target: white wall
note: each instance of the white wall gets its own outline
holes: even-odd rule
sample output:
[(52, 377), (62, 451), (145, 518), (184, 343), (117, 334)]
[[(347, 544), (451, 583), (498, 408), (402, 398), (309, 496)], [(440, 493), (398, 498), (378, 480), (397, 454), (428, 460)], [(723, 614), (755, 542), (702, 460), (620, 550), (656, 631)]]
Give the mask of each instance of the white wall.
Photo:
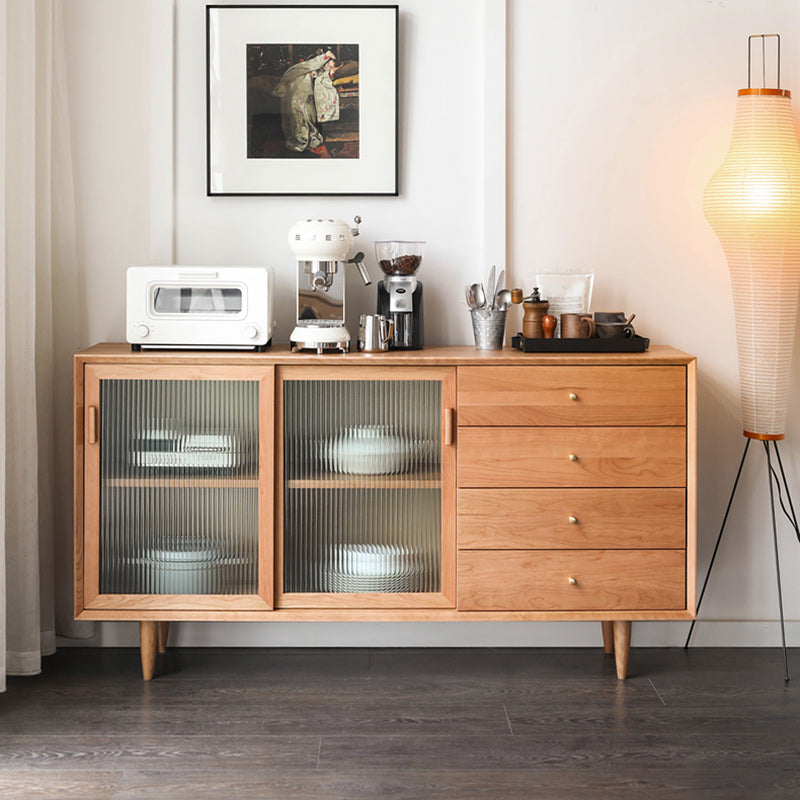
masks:
[[(510, 19), (510, 259), (519, 281), (530, 286), (538, 269), (591, 267), (596, 275), (594, 308), (635, 312), (637, 329), (658, 343), (668, 343), (698, 355), (699, 364), (699, 569), (704, 575), (744, 445), (739, 414), (738, 377), (729, 276), (722, 251), (702, 212), (702, 189), (723, 158), (730, 140), (737, 89), (747, 85), (747, 34), (782, 32), (782, 86), (800, 88), (800, 6), (791, 0), (763, 3), (747, 0), (713, 4), (696, 0), (618, 0), (600, 3), (572, 0), (555, 3), (515, 0)], [(765, 458), (758, 445), (751, 452), (702, 610), (703, 617), (734, 620), (773, 620), (778, 616)], [(800, 585), (794, 578), (800, 565), (800, 548), (786, 525), (781, 526), (786, 618), (800, 618)], [(783, 455), (790, 477), (800, 478), (798, 405), (791, 407)], [(760, 81), (760, 51), (754, 46), (754, 81)], [(768, 630), (767, 642), (779, 642), (777, 626)], [(704, 625), (699, 625), (697, 642), (703, 642)]]
[[(479, 46), (479, 1), (459, 2), (457, 15), (451, 3), (417, 1), (403, 2), (400, 26), (400, 197), (234, 197), (205, 197), (205, 1), (181, 0), (177, 3), (176, 182), (176, 258), (178, 263), (268, 263), (277, 270), (277, 340), (285, 343), (294, 324), (295, 266), (287, 245), (288, 228), (299, 218), (323, 214), (349, 220), (357, 213), (363, 218), (357, 248), (366, 251), (366, 263), (375, 281), (380, 275), (374, 256), (374, 240), (387, 239), (425, 240), (428, 244), (419, 276), (425, 287), (426, 338), (430, 344), (462, 340), (469, 329), (467, 312), (462, 300), (464, 276), (480, 275), (481, 226), (480, 221), (480, 116), (474, 116), (475, 87), (455, 69), (465, 49)], [(353, 268), (347, 279), (349, 332), (356, 333), (358, 313), (375, 311), (376, 284), (366, 288)]]
[[(596, 272), (594, 307), (636, 312), (638, 329), (657, 343), (673, 344), (699, 357), (699, 569), (704, 574), (743, 446), (729, 282), (722, 252), (701, 211), (702, 189), (727, 150), (737, 89), (746, 81), (746, 38), (749, 33), (783, 32), (782, 84), (800, 88), (800, 8), (793, 0), (706, 2), (702, 0), (508, 0), (508, 269), (514, 282), (529, 290), (539, 269), (582, 267)], [(124, 269), (164, 249), (158, 214), (151, 236), (151, 191), (175, 190), (169, 232), (177, 263), (271, 263), (278, 275), (279, 341), (288, 336), (295, 273), (284, 239), (295, 218), (319, 212), (349, 218), (360, 213), (369, 266), (376, 269), (370, 243), (380, 238), (423, 238), (429, 243), (421, 277), (426, 286), (426, 335), (431, 343), (468, 343), (471, 335), (459, 288), (485, 271), (484, 187), (482, 100), (485, 80), (501, 85), (503, 53), (483, 53), (482, 17), (486, 0), (411, 0), (401, 3), (400, 117), (400, 198), (206, 198), (205, 193), (205, 104), (204, 3), (200, 0), (175, 2), (174, 181), (160, 169), (172, 159), (157, 142), (173, 123), (157, 108), (150, 117), (151, 78), (161, 96), (161, 55), (151, 51), (152, 23), (172, 7), (171, 0), (153, 0), (152, 9), (138, 0), (72, 0), (65, 4), (81, 248), (86, 288), (86, 342), (124, 339)], [(699, 625), (697, 644), (778, 644), (777, 605), (763, 454), (755, 447), (751, 456), (703, 608), (703, 618), (736, 622)], [(177, 642), (187, 644), (356, 644), (597, 645), (600, 631), (597, 624), (210, 624), (178, 625)], [(800, 640), (800, 592), (792, 578), (800, 565), (800, 547), (782, 525), (784, 596), (791, 644)], [(641, 623), (634, 626), (634, 644), (682, 644), (687, 624)], [(783, 456), (790, 480), (800, 475), (797, 403), (791, 407)], [(133, 625), (100, 624), (94, 643), (135, 643)], [(352, 311), (372, 308), (375, 288), (362, 288), (353, 274), (348, 283)]]
[(148, 15), (142, 13), (143, 4), (134, 0), (116, 0), (112, 3), (95, 0), (70, 0), (63, 4), (76, 198), (78, 254), (82, 267), (86, 308), (74, 310), (85, 317), (86, 343), (125, 339), (125, 269), (133, 263), (146, 263), (149, 256), (149, 128), (150, 56)]

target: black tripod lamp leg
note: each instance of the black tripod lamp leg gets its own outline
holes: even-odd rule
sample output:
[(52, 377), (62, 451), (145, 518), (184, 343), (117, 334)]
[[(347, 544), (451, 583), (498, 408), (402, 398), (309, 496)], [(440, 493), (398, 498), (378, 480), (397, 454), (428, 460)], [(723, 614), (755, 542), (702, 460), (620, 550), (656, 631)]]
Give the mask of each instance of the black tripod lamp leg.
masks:
[(769, 442), (765, 441), (764, 444), (767, 458), (771, 513), (774, 549), (780, 616), (782, 644), (785, 673), (785, 681), (789, 681), (788, 662), (786, 645), (784, 611), (783, 608), (781, 578), (777, 535), (777, 531), (775, 507), (773, 483), (773, 473), (770, 455)]
[[(699, 615), (700, 608), (714, 564), (732, 504), (748, 451), (751, 439), (747, 438), (742, 456), (730, 496), (722, 522), (712, 555), (708, 570), (701, 590), (696, 609), (696, 615)], [(692, 622), (684, 645), (684, 649), (688, 648), (689, 644), (697, 619), (696, 617)]]
[(783, 466), (777, 440), (773, 444), (781, 475), (783, 486), (787, 499), (791, 516), (790, 519), (797, 534), (800, 539), (800, 528), (798, 528), (798, 523), (788, 484)]

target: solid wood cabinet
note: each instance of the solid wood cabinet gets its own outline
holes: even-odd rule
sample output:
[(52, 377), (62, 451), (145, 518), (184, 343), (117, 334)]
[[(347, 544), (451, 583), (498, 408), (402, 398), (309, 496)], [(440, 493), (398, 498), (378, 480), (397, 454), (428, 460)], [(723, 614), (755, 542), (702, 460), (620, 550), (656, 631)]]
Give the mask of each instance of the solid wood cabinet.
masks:
[(549, 355), (442, 346), (421, 351), (317, 356), (274, 348), (269, 353), (158, 351), (131, 353), (127, 345), (105, 343), (75, 356), (75, 614), (86, 620), (139, 620), (144, 677), (152, 677), (155, 652), (165, 647), (169, 622), (186, 620), (596, 620), (602, 622), (605, 650), (616, 652), (618, 676), (626, 676), (632, 619), (692, 619), (695, 606), (695, 360), (665, 346), (637, 355)]

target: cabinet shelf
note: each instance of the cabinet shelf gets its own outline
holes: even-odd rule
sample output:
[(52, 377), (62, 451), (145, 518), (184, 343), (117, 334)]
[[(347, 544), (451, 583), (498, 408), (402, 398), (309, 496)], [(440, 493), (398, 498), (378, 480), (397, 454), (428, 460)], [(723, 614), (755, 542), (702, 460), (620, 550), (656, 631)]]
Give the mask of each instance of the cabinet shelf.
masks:
[(106, 486), (116, 488), (166, 488), (170, 489), (219, 488), (225, 489), (240, 488), (257, 489), (259, 485), (258, 478), (227, 478), (198, 476), (194, 477), (130, 477), (110, 478), (105, 481)]
[(289, 479), (284, 483), (287, 489), (404, 489), (408, 490), (421, 489), (440, 489), (442, 484), (440, 468), (405, 473), (384, 475), (352, 475), (329, 472), (318, 473), (307, 477)]

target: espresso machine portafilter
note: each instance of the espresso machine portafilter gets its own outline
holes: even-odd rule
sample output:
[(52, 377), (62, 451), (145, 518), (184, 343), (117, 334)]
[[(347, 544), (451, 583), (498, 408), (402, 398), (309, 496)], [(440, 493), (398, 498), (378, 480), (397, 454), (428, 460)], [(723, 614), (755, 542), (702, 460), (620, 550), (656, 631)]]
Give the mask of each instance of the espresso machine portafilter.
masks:
[(290, 249), (297, 262), (297, 322), (289, 338), (293, 351), (310, 350), (320, 353), (332, 350), (348, 352), (350, 336), (345, 325), (345, 284), (344, 263), (354, 263), (358, 269), (366, 286), (372, 282), (363, 263), (364, 253), (359, 251), (354, 257), (349, 257), (354, 237), (358, 236), (361, 217), (355, 216), (355, 228), (338, 219), (307, 219), (296, 222), (289, 231), (288, 241)]

